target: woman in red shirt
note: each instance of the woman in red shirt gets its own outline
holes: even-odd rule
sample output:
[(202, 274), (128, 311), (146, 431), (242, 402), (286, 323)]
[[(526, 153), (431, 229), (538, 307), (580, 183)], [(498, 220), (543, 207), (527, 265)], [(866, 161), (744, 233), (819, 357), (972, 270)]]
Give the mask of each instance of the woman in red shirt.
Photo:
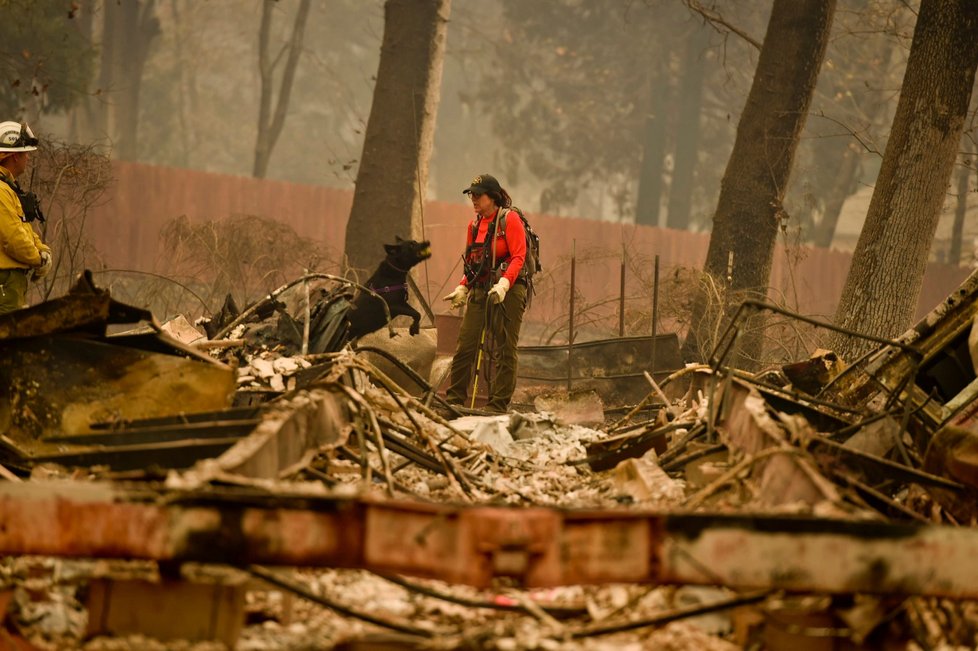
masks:
[[(447, 392), (448, 402), (455, 404), (465, 404), (480, 346), (491, 341), (494, 374), (489, 381), (489, 399), (485, 409), (496, 412), (506, 412), (515, 389), (517, 366), (517, 348), (522, 320), (527, 304), (527, 285), (521, 274), (526, 254), (526, 235), (521, 218), (515, 210), (510, 210), (513, 201), (496, 179), (487, 173), (476, 177), (462, 193), (469, 195), (475, 215), (468, 225), (464, 259), (465, 272), (456, 289), (445, 298), (456, 308), (466, 307), (451, 368), (451, 383)], [(474, 394), (469, 405), (474, 405)]]

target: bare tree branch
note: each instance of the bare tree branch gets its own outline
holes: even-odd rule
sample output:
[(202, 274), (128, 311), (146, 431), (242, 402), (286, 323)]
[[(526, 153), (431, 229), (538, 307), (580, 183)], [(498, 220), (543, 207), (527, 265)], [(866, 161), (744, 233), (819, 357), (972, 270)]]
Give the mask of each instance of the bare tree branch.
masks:
[(739, 36), (759, 51), (761, 48), (761, 43), (739, 28), (729, 22), (720, 14), (704, 7), (696, 0), (684, 0), (684, 2), (690, 10), (701, 15), (708, 22), (713, 25), (722, 27)]
[[(253, 171), (253, 175), (258, 178), (264, 178), (271, 153), (283, 127), (299, 57), (302, 50), (304, 28), (306, 23), (310, 7), (310, 0), (302, 0), (297, 11), (291, 38), (287, 46), (282, 48), (272, 61), (269, 60), (269, 46), (273, 0), (266, 0), (263, 9), (259, 35), (259, 68), (261, 83), (261, 94), (259, 111), (258, 130)], [(272, 115), (273, 75), (282, 55), (287, 51), (288, 55), (286, 60), (274, 113)]]

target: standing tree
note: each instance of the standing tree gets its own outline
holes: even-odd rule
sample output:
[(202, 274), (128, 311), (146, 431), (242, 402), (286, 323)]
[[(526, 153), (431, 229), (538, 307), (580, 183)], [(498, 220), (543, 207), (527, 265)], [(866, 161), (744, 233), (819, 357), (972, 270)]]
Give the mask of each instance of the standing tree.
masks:
[(635, 215), (635, 224), (658, 226), (663, 190), (664, 159), (666, 150), (666, 108), (668, 104), (671, 89), (668, 80), (668, 55), (663, 57), (660, 52), (656, 52), (657, 61), (649, 66), (647, 85), (647, 91), (649, 102), (644, 122), (644, 128)]
[[(864, 227), (860, 235), (835, 318), (837, 326), (878, 337), (894, 337), (903, 331), (911, 322), (916, 309), (924, 273), (963, 129), (978, 65), (978, 3), (973, 0), (922, 0), (895, 117)], [(861, 339), (839, 336), (832, 339), (832, 347), (845, 358), (855, 359), (873, 344)]]
[(133, 0), (125, 2), (103, 2), (102, 64), (100, 83), (101, 90), (109, 94), (102, 132), (111, 136), (115, 142), (116, 157), (125, 160), (136, 160), (138, 156), (138, 131), (140, 104), (140, 93), (144, 69), (151, 45), (160, 33), (160, 26), (155, 14), (155, 0)]
[(3, 10), (3, 18), (0, 22), (0, 109), (7, 120), (26, 113), (32, 120), (42, 113), (65, 110), (84, 97), (84, 91), (93, 75), (95, 53), (90, 41), (77, 26), (78, 20), (85, 21), (85, 15), (59, 0), (9, 0), (0, 4)]
[(395, 235), (420, 239), (423, 235), (421, 220), (423, 189), (432, 149), (451, 0), (386, 0), (384, 32), (376, 84), (346, 234), (347, 266), (359, 272), (374, 266), (383, 256), (383, 243), (392, 242)]
[(963, 233), (968, 201), (970, 182), (975, 167), (974, 158), (974, 144), (971, 138), (967, 136), (962, 139), (962, 152), (964, 159), (958, 171), (957, 182), (957, 193), (954, 216), (948, 254), (948, 263), (955, 265), (961, 265)]
[(304, 30), (310, 7), (310, 0), (301, 0), (296, 15), (292, 33), (287, 45), (288, 51), (274, 112), (272, 110), (272, 97), (274, 90), (274, 72), (279, 56), (272, 57), (269, 44), (271, 29), (273, 8), (278, 4), (276, 0), (264, 0), (262, 16), (259, 33), (259, 67), (261, 86), (257, 141), (256, 140), (253, 174), (256, 178), (265, 178), (267, 171), (268, 163), (277, 140), (283, 128), (297, 66), (302, 47)]
[[(777, 236), (784, 217), (781, 203), (787, 186), (795, 153), (825, 52), (836, 0), (774, 0), (773, 6), (752, 86), (739, 122), (736, 140), (723, 177), (704, 271), (718, 283), (727, 277), (729, 262), (729, 289), (737, 292), (766, 296)], [(738, 364), (749, 367), (760, 352), (761, 340), (755, 329), (743, 342)], [(691, 327), (682, 348), (687, 359), (701, 358), (700, 337), (695, 327)], [(692, 324), (703, 323), (705, 315), (726, 306), (709, 304), (703, 293), (695, 302)]]
[(679, 110), (674, 165), (667, 212), (667, 227), (677, 229), (689, 229), (694, 175), (699, 153), (700, 119), (707, 51), (709, 44), (707, 27), (695, 23), (688, 39), (680, 85)]
[(833, 38), (828, 48), (811, 107), (811, 116), (802, 135), (785, 204), (804, 241), (826, 248), (832, 244), (845, 201), (864, 186), (868, 176), (874, 176), (882, 156), (883, 144), (890, 128), (897, 98), (891, 92), (902, 80), (916, 15), (910, 6), (895, 7), (886, 0), (849, 0), (846, 11), (839, 14), (833, 24)]
[(506, 152), (501, 172), (513, 183), (527, 173), (542, 186), (540, 209), (553, 212), (573, 208), (585, 190), (599, 189), (607, 196), (630, 196), (627, 213), (643, 224), (657, 223), (659, 204), (666, 191), (663, 181), (663, 161), (669, 146), (668, 117), (673, 111), (671, 92), (677, 67), (672, 61), (681, 57), (680, 41), (686, 30), (681, 26), (691, 18), (681, 5), (672, 1), (639, 3), (502, 0), (504, 28), (482, 36), (497, 45), (496, 65), (480, 72), (470, 94), (490, 118), (493, 131)]

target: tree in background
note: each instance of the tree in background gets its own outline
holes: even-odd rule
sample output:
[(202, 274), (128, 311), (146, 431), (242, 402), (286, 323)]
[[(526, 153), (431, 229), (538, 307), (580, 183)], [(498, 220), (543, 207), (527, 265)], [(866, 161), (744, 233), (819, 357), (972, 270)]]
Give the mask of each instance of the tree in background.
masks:
[(275, 0), (264, 0), (259, 36), (259, 67), (261, 87), (258, 122), (258, 129), (253, 168), (253, 175), (258, 178), (264, 178), (272, 151), (282, 130), (288, 110), (290, 97), (300, 54), (303, 48), (303, 35), (310, 7), (310, 0), (301, 0), (297, 10), (291, 35), (282, 50), (287, 52), (278, 90), (278, 94), (273, 111), (274, 78), (275, 68), (283, 53), (278, 53), (273, 57), (270, 51), (270, 37), (273, 15), (273, 8), (280, 4)]
[(33, 123), (40, 114), (62, 111), (70, 107), (82, 98), (94, 74), (95, 52), (90, 42), (78, 28), (79, 13), (71, 4), (58, 0), (8, 0), (2, 4), (3, 18), (0, 22), (0, 108), (7, 119), (25, 115)]
[(974, 133), (966, 133), (962, 139), (962, 160), (957, 173), (957, 182), (954, 217), (948, 251), (947, 261), (951, 264), (957, 265), (962, 263), (962, 250), (963, 232), (970, 188), (971, 179), (974, 175), (976, 166)]
[[(737, 137), (723, 177), (704, 271), (718, 283), (735, 292), (766, 296), (776, 240), (783, 220), (782, 202), (790, 175), (795, 152), (827, 45), (836, 0), (775, 0), (751, 89), (738, 125)], [(753, 328), (743, 342), (737, 364), (744, 367), (752, 367), (760, 352), (762, 340)], [(714, 322), (715, 318), (702, 318), (710, 312), (723, 312), (726, 305), (708, 305), (705, 293), (696, 303), (691, 323)], [(683, 352), (687, 359), (700, 358), (702, 354), (696, 329), (691, 328), (684, 343)]]
[(834, 22), (833, 34), (812, 102), (811, 116), (806, 125), (796, 157), (795, 169), (784, 203), (788, 214), (800, 230), (801, 240), (820, 247), (831, 247), (845, 201), (861, 188), (872, 184), (876, 175), (895, 106), (893, 89), (898, 88), (904, 72), (915, 15), (910, 8), (879, 0), (851, 0)]
[[(140, 161), (254, 177), (258, 123), (263, 87), (258, 61), (264, 2), (232, 3), (200, 2), (196, 0), (169, 0), (158, 4), (156, 13), (162, 28), (158, 44), (153, 49), (143, 74), (140, 125)], [(311, 2), (303, 30), (301, 55), (294, 72), (284, 124), (271, 149), (264, 178), (318, 185), (352, 187), (363, 142), (363, 135), (379, 54), (382, 5), (375, 0), (325, 0)], [(274, 117), (299, 2), (279, 2), (274, 9), (268, 36), (269, 59), (274, 63), (271, 84), (265, 87), (269, 95), (268, 120)]]
[(98, 118), (98, 132), (107, 135), (113, 144), (115, 158), (132, 161), (139, 159), (139, 142), (140, 96), (144, 69), (152, 44), (160, 36), (160, 25), (155, 14), (156, 6), (155, 0), (128, 0), (124, 2), (103, 2), (103, 27), (101, 37), (102, 52), (99, 91), (107, 95)]
[(433, 142), (451, 0), (386, 0), (384, 30), (380, 61), (346, 235), (345, 251), (349, 268), (359, 272), (372, 268), (384, 255), (383, 243), (393, 243), (395, 235), (405, 238), (421, 239), (424, 235), (421, 220), (424, 180), (427, 174)]
[(642, 137), (641, 162), (639, 170), (635, 215), (635, 224), (658, 226), (664, 187), (664, 162), (667, 146), (666, 136), (667, 110), (670, 102), (672, 89), (668, 72), (669, 57), (656, 50), (654, 57), (656, 61), (651, 62), (648, 68), (647, 92), (648, 96), (648, 105), (646, 109)]
[[(676, 24), (685, 16), (681, 9), (668, 11), (668, 3), (658, 10), (639, 4), (559, 2), (539, 3), (503, 0), (504, 28), (497, 35), (486, 35), (495, 40), (498, 64), (482, 71), (469, 95), (491, 117), (493, 130), (505, 147), (504, 176), (514, 182), (529, 174), (541, 181), (540, 211), (556, 212), (574, 205), (581, 191), (592, 185), (608, 187), (608, 194), (629, 195), (632, 205), (636, 180), (642, 165), (643, 139), (647, 119), (662, 120), (665, 112), (654, 105), (668, 77), (669, 43), (675, 40)], [(649, 168), (645, 178), (653, 180), (662, 173), (661, 157), (654, 152), (645, 159)]]
[(703, 89), (709, 43), (707, 27), (695, 23), (688, 37), (680, 80), (675, 152), (667, 215), (667, 228), (687, 230), (690, 223), (694, 174), (699, 155), (700, 122), (703, 99)]
[[(915, 313), (927, 260), (961, 138), (978, 65), (978, 4), (972, 0), (923, 0), (919, 11), (901, 93), (877, 182), (834, 321), (842, 328), (880, 337), (896, 337), (909, 326)], [(863, 340), (839, 335), (832, 340), (832, 348), (846, 359), (854, 360), (873, 345)]]

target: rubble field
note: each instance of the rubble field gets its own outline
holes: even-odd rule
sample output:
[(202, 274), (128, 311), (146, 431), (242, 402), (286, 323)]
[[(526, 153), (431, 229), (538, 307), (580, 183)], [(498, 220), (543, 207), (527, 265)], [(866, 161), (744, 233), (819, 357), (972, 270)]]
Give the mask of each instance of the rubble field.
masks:
[[(11, 388), (0, 403), (0, 570), (4, 616), (0, 649), (707, 649), (971, 649), (977, 645), (978, 565), (974, 564), (978, 443), (974, 419), (978, 409), (978, 276), (974, 276), (909, 332), (850, 365), (828, 350), (763, 373), (746, 373), (717, 358), (706, 364), (635, 365), (628, 395), (595, 381), (576, 390), (521, 380), (512, 411), (499, 415), (447, 405), (439, 393), (448, 362), (430, 328), (415, 336), (395, 327), (349, 343), (337, 328), (337, 292), (322, 292), (306, 329), (297, 314), (269, 300), (204, 327), (178, 317), (160, 325), (151, 314), (119, 303), (84, 279), (66, 296), (0, 319), (0, 381)], [(586, 371), (597, 379), (620, 373), (619, 360), (592, 353)]]

